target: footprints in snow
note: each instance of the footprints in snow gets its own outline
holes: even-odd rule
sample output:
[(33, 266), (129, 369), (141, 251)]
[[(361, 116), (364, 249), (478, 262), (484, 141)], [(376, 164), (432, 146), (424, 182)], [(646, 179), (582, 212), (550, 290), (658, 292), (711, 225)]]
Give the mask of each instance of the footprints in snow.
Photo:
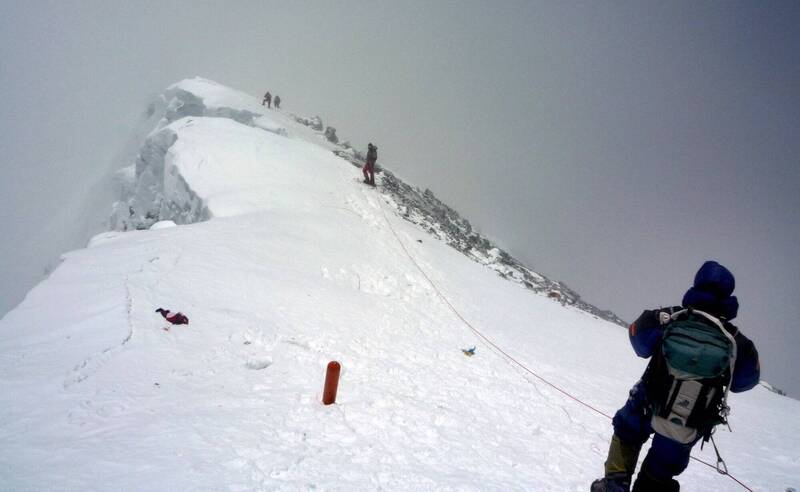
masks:
[(272, 365), (274, 361), (271, 356), (265, 354), (265, 352), (272, 353), (274, 342), (270, 342), (265, 340), (263, 335), (248, 329), (242, 333), (233, 335), (228, 339), (235, 344), (240, 344), (244, 349), (244, 367), (251, 370), (258, 371), (263, 370)]
[(360, 200), (352, 195), (348, 195), (345, 201), (347, 207), (360, 217), (370, 226), (376, 228), (383, 228), (383, 218), (380, 209), (380, 204), (375, 201), (376, 199), (373, 195)]
[(294, 337), (288, 338), (277, 336), (270, 342), (265, 342), (263, 339), (249, 331), (243, 334), (238, 336), (232, 336), (231, 341), (236, 344), (240, 343), (245, 347), (244, 352), (244, 366), (248, 369), (258, 371), (266, 369), (274, 364), (274, 358), (270, 355), (273, 351), (276, 343), (301, 349), (304, 352), (322, 352), (327, 343), (317, 340), (308, 341)]
[(262, 370), (270, 366), (273, 362), (272, 358), (267, 356), (261, 357), (256, 357), (247, 361), (245, 364), (245, 367), (252, 370)]
[(368, 263), (349, 268), (341, 267), (334, 269), (325, 266), (321, 267), (321, 277), (340, 287), (356, 290), (369, 294), (375, 294), (387, 297), (399, 295), (406, 299), (430, 295), (431, 288), (428, 282), (418, 275), (408, 272), (396, 274), (383, 267), (377, 267)]

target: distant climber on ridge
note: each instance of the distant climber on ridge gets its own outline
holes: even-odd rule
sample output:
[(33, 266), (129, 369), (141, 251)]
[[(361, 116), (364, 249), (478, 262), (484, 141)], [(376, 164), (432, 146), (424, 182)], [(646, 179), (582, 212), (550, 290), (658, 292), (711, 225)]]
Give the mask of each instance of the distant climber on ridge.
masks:
[(274, 104), (276, 109), (280, 109), (280, 106), (281, 100), (280, 96), (276, 94), (274, 98)]
[(268, 90), (264, 96), (262, 103), (262, 106), (266, 105), (269, 109), (271, 106), (272, 97), (269, 91)]
[(375, 186), (374, 172), (374, 168), (377, 157), (377, 147), (370, 143), (368, 145), (368, 149), (365, 161), (365, 165), (363, 166), (362, 171), (364, 175), (364, 183)]
[(633, 485), (633, 492), (678, 492), (681, 485), (673, 478), (685, 470), (689, 463), (691, 449), (700, 440), (708, 441), (716, 425), (727, 422), (728, 409), (727, 400), (728, 391), (742, 392), (752, 388), (759, 382), (760, 370), (758, 354), (753, 342), (744, 336), (730, 321), (738, 315), (738, 300), (733, 294), (736, 279), (728, 269), (714, 261), (706, 261), (695, 275), (693, 286), (684, 295), (681, 307), (646, 310), (629, 328), (629, 339), (637, 355), (650, 361), (642, 377), (631, 389), (626, 403), (613, 417), (614, 432), (605, 464), (605, 476), (592, 483), (590, 492), (629, 492), (641, 447), (655, 432), (651, 446)]

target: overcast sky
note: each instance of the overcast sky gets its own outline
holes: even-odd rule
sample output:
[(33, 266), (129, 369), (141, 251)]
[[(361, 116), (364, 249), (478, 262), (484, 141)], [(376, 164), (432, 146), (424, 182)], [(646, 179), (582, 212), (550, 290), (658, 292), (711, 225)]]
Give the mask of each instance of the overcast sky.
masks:
[(380, 162), (413, 184), (429, 188), (499, 244), (537, 270), (574, 288), (588, 301), (631, 320), (644, 308), (679, 303), (697, 268), (705, 259), (716, 259), (735, 272), (741, 308), (738, 323), (760, 348), (764, 378), (800, 397), (799, 262), (796, 255), (800, 235), (800, 3), (794, 1), (744, 2), (595, 2), (375, 2), (12, 1), (0, 0), (0, 219), (4, 229), (0, 245), (0, 313), (12, 308), (64, 251), (81, 247), (110, 211), (109, 172), (131, 161), (131, 136), (150, 96), (182, 78), (200, 75), (260, 96), (267, 89), (281, 96), (285, 110), (319, 116), (355, 145), (378, 144)]

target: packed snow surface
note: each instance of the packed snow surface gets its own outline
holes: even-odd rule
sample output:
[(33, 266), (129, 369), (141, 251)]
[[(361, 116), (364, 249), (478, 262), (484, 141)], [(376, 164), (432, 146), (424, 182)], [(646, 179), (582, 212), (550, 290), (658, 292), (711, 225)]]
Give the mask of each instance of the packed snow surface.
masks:
[[(12, 491), (85, 490), (521, 490), (584, 491), (601, 473), (612, 430), (608, 419), (573, 401), (514, 364), (474, 334), (437, 293), (437, 288), (465, 320), (528, 368), (603, 413), (614, 414), (647, 362), (634, 356), (624, 329), (509, 282), (401, 219), (391, 198), (359, 182), (359, 171), (334, 154), (323, 136), (282, 113), (261, 108), (258, 100), (201, 78), (175, 84), (166, 94), (183, 94), (147, 140), (164, 144), (136, 165), (135, 193), (160, 201), (149, 230), (112, 231), (95, 237), (87, 249), (66, 253), (63, 263), (0, 322), (0, 489)], [(755, 490), (783, 491), (800, 485), (800, 403), (760, 387), (731, 397), (733, 433), (719, 428), (716, 441), (732, 474)], [(695, 461), (680, 478), (684, 491), (744, 490), (732, 480)], [(333, 359), (343, 364), (337, 404), (324, 407), (320, 402), (326, 365)], [(154, 310), (160, 307), (187, 314), (191, 324), (172, 327)], [(714, 464), (714, 449), (695, 447), (694, 456)], [(189, 98), (202, 107), (180, 116)], [(477, 346), (475, 355), (467, 358), (460, 349)]]

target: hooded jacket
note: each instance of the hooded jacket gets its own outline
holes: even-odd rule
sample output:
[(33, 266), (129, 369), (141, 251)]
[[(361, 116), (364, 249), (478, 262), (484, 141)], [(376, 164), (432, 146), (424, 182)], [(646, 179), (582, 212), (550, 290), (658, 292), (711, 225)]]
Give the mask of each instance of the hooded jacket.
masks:
[(629, 328), (629, 339), (638, 357), (649, 358), (660, 350), (664, 326), (659, 322), (661, 313), (671, 314), (685, 308), (693, 308), (707, 312), (721, 320), (725, 329), (733, 336), (737, 347), (737, 351), (730, 391), (741, 392), (751, 389), (760, 381), (760, 364), (757, 350), (753, 342), (729, 321), (738, 315), (738, 299), (732, 295), (735, 285), (734, 277), (724, 266), (709, 260), (700, 268), (695, 277), (693, 285), (683, 297), (682, 306), (649, 310), (645, 310)]

